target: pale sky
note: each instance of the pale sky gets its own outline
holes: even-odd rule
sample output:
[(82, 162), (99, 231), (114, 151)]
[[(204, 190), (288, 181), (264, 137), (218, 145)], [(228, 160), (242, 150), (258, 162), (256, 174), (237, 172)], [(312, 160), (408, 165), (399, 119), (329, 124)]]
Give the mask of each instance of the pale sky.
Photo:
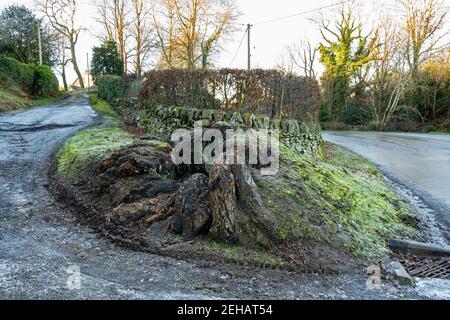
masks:
[[(249, 23), (254, 24), (251, 34), (252, 38), (252, 67), (270, 68), (275, 67), (285, 46), (304, 39), (309, 39), (315, 44), (320, 39), (317, 27), (308, 19), (317, 16), (318, 12), (295, 16), (290, 18), (264, 24), (257, 24), (260, 22), (287, 16), (341, 2), (339, 0), (237, 0), (239, 9), (242, 14), (238, 23), (245, 24)], [(78, 24), (88, 28), (89, 32), (82, 34), (78, 44), (77, 51), (80, 69), (84, 70), (86, 66), (86, 53), (91, 54), (92, 47), (98, 45), (99, 41), (94, 35), (99, 32), (100, 26), (92, 19), (97, 10), (93, 7), (94, 0), (79, 0)], [(236, 52), (244, 33), (245, 26), (241, 26), (239, 30), (233, 35), (233, 39), (224, 46), (224, 50), (216, 59), (216, 66), (221, 67), (246, 68), (247, 62), (247, 43), (245, 38), (232, 66), (231, 62)], [(393, 8), (395, 0), (357, 0), (362, 16), (371, 19), (370, 15), (377, 7), (386, 6)], [(0, 10), (10, 4), (22, 4), (33, 10), (33, 0), (0, 0)], [(69, 72), (69, 81), (75, 79), (74, 72)], [(326, 17), (330, 15), (330, 8), (322, 11)]]

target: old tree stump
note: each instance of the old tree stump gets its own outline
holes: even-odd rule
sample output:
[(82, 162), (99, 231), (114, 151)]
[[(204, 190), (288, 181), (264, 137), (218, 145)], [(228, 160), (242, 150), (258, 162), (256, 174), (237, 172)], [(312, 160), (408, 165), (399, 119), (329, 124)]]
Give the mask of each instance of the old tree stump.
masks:
[(171, 230), (176, 233), (191, 237), (201, 235), (208, 235), (212, 238), (223, 242), (253, 246), (257, 245), (267, 247), (278, 240), (277, 229), (277, 221), (270, 211), (265, 207), (252, 176), (250, 167), (242, 165), (227, 165), (215, 164), (211, 166), (209, 176), (202, 174), (195, 174), (184, 182), (175, 196)]
[(116, 152), (104, 161), (97, 173), (97, 177), (105, 177), (106, 185), (100, 183), (102, 190), (109, 189), (109, 199), (114, 206), (105, 216), (106, 222), (118, 226), (125, 226), (132, 230), (146, 230), (155, 223), (164, 222), (170, 231), (191, 238), (199, 236), (207, 236), (218, 241), (249, 246), (262, 246), (267, 247), (278, 240), (277, 219), (265, 206), (252, 175), (252, 167), (244, 165), (231, 165), (215, 164), (208, 166), (206, 170), (204, 166), (178, 167), (171, 163), (169, 153), (154, 149), (153, 147), (140, 145)]

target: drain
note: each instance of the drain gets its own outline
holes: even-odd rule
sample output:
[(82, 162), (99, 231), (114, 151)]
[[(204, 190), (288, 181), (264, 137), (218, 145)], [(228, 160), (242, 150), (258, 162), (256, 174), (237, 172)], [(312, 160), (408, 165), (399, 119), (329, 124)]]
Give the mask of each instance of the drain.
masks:
[(414, 277), (427, 278), (450, 279), (450, 258), (426, 258), (410, 257), (402, 261), (402, 262), (409, 274)]

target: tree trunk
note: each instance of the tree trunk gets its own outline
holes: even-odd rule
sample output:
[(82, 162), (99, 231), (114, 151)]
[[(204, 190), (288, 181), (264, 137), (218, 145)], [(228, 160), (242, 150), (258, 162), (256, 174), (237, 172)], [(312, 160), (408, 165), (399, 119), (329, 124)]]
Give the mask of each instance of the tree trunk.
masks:
[(209, 180), (207, 176), (203, 174), (195, 174), (182, 184), (177, 193), (174, 204), (174, 214), (171, 223), (171, 228), (175, 233), (182, 234), (187, 237), (193, 237), (207, 233), (211, 225), (211, 216), (209, 200)]
[(77, 63), (76, 56), (75, 47), (75, 43), (71, 42), (70, 46), (72, 62), (74, 69), (74, 70), (77, 75), (80, 85), (80, 87), (84, 89), (85, 88), (84, 83), (84, 81), (81, 73)]
[(68, 90), (68, 86), (66, 76), (65, 65), (64, 61), (62, 65), (61, 64), (62, 69), (61, 74), (63, 82), (64, 90), (66, 93)]
[(142, 73), (142, 63), (141, 50), (138, 48), (137, 47), (136, 53), (135, 68), (135, 72), (136, 74), (139, 78), (140, 80)]
[(266, 208), (248, 167), (241, 165), (213, 165), (211, 169), (210, 176), (211, 191), (210, 194), (210, 206), (213, 220), (210, 235), (216, 239), (233, 243), (240, 243), (244, 245), (253, 246), (257, 245), (265, 247), (270, 247), (272, 243), (279, 240), (277, 220), (270, 211)]
[(213, 222), (210, 231), (213, 238), (223, 241), (234, 243), (238, 243), (239, 231), (237, 228), (237, 219), (236, 215), (238, 214), (236, 206), (237, 200), (234, 176), (228, 166), (224, 165), (213, 165), (210, 174), (210, 183), (211, 187), (210, 198), (210, 207), (211, 209)]

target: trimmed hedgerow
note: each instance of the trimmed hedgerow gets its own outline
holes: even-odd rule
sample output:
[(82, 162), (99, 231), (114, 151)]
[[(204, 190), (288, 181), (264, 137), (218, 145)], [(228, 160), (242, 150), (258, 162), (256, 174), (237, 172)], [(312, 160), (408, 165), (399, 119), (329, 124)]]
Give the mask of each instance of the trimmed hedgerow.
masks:
[(167, 106), (174, 106), (178, 105), (199, 108), (233, 110), (263, 114), (273, 117), (288, 117), (306, 120), (314, 120), (318, 119), (320, 97), (319, 86), (315, 79), (287, 74), (277, 70), (265, 70), (259, 69), (250, 71), (233, 69), (224, 69), (220, 70), (155, 70), (148, 72), (145, 76), (146, 80), (140, 94), (140, 101)]
[(107, 102), (112, 103), (117, 99), (124, 98), (125, 96), (125, 89), (123, 81), (121, 77), (112, 75), (102, 76), (97, 78), (96, 83), (98, 92), (98, 96), (102, 99), (106, 100)]
[(35, 66), (34, 78), (33, 85), (33, 94), (40, 96), (54, 96), (58, 93), (58, 89), (59, 85), (58, 80), (54, 74), (49, 66), (43, 65)]
[(58, 80), (50, 68), (50, 67), (44, 65), (40, 66), (37, 66), (33, 64), (28, 64), (22, 63), (12, 58), (0, 55), (0, 82), (10, 85), (15, 85), (28, 94), (35, 96), (50, 96), (55, 95), (58, 91)]
[(20, 88), (24, 91), (31, 94), (33, 90), (34, 76), (35, 69), (35, 65), (31, 64), (25, 64), (18, 61), (12, 58), (0, 54), (0, 81), (9, 84), (14, 84), (21, 87)]

